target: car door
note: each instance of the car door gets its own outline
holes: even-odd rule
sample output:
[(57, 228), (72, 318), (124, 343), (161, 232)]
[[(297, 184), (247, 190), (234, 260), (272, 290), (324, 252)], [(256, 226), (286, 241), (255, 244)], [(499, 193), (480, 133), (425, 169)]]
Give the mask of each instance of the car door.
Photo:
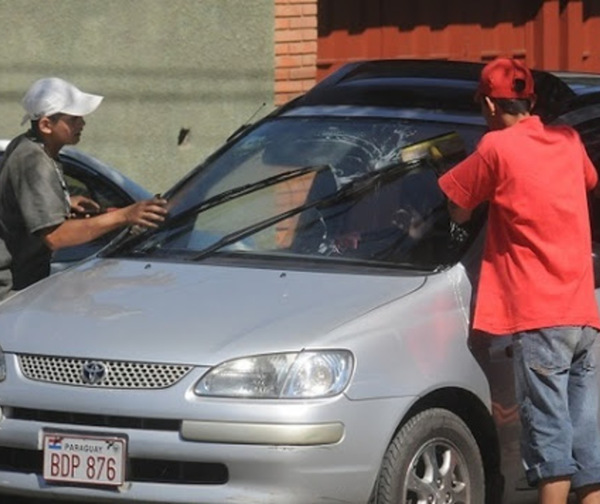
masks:
[[(111, 180), (80, 161), (66, 156), (61, 156), (65, 180), (71, 195), (81, 195), (89, 197), (98, 203), (103, 211), (109, 211), (126, 206), (134, 202), (133, 197)], [(52, 272), (60, 271), (72, 263), (83, 259), (95, 253), (111, 241), (120, 231), (116, 230), (88, 243), (58, 250), (54, 255), (52, 265)]]

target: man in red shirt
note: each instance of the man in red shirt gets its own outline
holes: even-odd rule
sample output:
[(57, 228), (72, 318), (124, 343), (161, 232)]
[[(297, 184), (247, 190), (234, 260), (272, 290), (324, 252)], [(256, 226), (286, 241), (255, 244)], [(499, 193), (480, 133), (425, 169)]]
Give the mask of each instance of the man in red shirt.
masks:
[(535, 103), (534, 82), (530, 70), (516, 60), (498, 58), (482, 69), (477, 96), (490, 131), (483, 137), (474, 153), (439, 179), (440, 186), (449, 199), (451, 216), (458, 224), (468, 220), (473, 209), (485, 201), (489, 202), (488, 226), (473, 321), (474, 329), (497, 335), (512, 334), (513, 340), (516, 391), (522, 426), (521, 450), (529, 483), (538, 487), (540, 504), (566, 504), (570, 488), (574, 489), (583, 504), (600, 503), (600, 434), (598, 426), (598, 387), (595, 371), (594, 343), (600, 323), (595, 297), (587, 193), (597, 185), (597, 174), (575, 130), (566, 126), (547, 126), (529, 112)]

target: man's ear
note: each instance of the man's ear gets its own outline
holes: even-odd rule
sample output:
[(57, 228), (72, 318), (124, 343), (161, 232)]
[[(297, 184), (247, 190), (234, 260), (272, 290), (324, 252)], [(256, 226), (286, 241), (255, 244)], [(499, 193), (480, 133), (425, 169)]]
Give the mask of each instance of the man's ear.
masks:
[(46, 116), (44, 116), (38, 120), (38, 128), (40, 132), (44, 134), (48, 134), (52, 133), (52, 124), (53, 124), (50, 118)]

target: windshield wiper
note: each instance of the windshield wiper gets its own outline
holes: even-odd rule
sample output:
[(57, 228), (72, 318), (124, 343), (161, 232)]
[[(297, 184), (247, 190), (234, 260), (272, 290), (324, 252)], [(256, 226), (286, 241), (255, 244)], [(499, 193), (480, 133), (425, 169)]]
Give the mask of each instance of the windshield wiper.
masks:
[(326, 169), (331, 169), (330, 165), (316, 165), (312, 166), (303, 167), (288, 171), (250, 183), (230, 189), (207, 199), (185, 210), (169, 219), (168, 224), (170, 225), (186, 219), (189, 215), (199, 213), (226, 202), (252, 193), (264, 188), (289, 180), (294, 179), (311, 172), (317, 173)]
[(306, 174), (314, 172), (317, 173), (326, 169), (331, 169), (330, 165), (317, 165), (303, 167), (288, 171), (269, 177), (224, 191), (197, 204), (172, 217), (168, 217), (166, 222), (157, 229), (152, 229), (148, 228), (138, 233), (132, 233), (130, 229), (125, 230), (117, 237), (102, 252), (103, 256), (115, 253), (121, 250), (127, 245), (132, 245), (148, 238), (148, 231), (152, 231), (153, 234), (175, 226), (180, 222), (185, 220), (191, 215), (200, 213), (221, 204), (282, 182), (297, 178)]
[(382, 180), (387, 181), (395, 180), (397, 177), (421, 168), (423, 160), (394, 163), (352, 180), (336, 191), (316, 200), (296, 207), (230, 233), (192, 257), (191, 260), (196, 261), (200, 260), (224, 247), (236, 242), (306, 210), (319, 206), (325, 207), (339, 203), (349, 198), (365, 193)]

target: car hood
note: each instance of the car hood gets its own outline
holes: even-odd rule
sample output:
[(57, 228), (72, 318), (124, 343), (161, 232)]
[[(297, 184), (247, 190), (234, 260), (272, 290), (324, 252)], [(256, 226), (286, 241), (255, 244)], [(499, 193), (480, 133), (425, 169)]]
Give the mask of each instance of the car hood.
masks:
[(179, 264), (130, 260), (90, 260), (29, 287), (0, 305), (0, 345), (5, 352), (131, 360), (150, 361), (212, 365), (235, 356), (291, 350), (326, 345), (329, 332), (369, 311), (418, 289), (424, 282), (424, 276), (371, 275), (225, 266), (206, 264)]

